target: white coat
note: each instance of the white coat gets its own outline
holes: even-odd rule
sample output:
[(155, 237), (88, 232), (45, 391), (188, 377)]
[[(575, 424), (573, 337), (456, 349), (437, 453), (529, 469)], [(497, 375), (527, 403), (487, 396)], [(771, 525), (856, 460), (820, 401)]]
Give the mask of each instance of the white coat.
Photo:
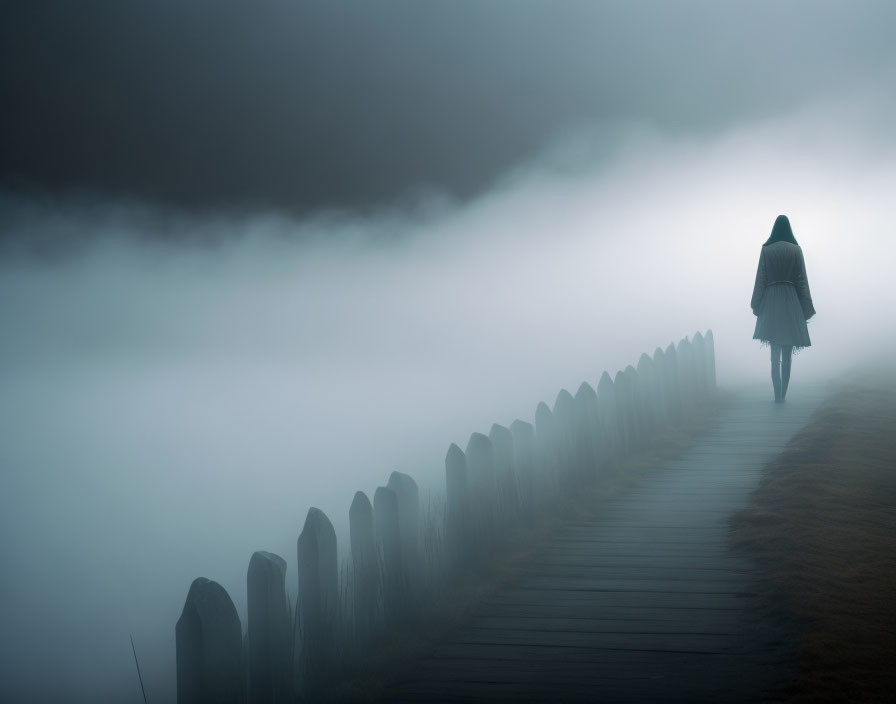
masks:
[(811, 346), (806, 321), (815, 314), (808, 283), (802, 249), (797, 245), (783, 240), (762, 247), (750, 306), (757, 317), (753, 338), (776, 345), (801, 348)]

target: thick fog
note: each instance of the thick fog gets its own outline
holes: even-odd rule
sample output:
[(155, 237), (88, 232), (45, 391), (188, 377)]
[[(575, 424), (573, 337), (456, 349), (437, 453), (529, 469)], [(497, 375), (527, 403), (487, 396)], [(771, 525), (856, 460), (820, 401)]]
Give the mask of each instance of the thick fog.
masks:
[[(395, 469), (410, 473), (433, 497), (441, 490), (445, 449), (494, 423), (533, 419), (536, 403), (637, 361), (639, 354), (709, 327), (715, 332), (719, 384), (767, 383), (767, 350), (751, 339), (754, 319), (748, 305), (760, 249), (778, 213), (789, 215), (804, 254), (818, 316), (809, 325), (813, 346), (795, 358), (790, 394), (888, 350), (893, 341), (893, 187), (896, 182), (893, 102), (873, 81), (833, 101), (812, 103), (773, 119), (750, 121), (711, 137), (673, 137), (644, 127), (603, 124), (569, 137), (505, 177), (493, 191), (462, 205), (439, 199), (365, 218), (345, 214), (303, 221), (272, 213), (242, 218), (188, 216), (127, 202), (42, 201), (5, 195), (1, 204), (6, 245), (0, 259), (0, 512), (2, 519), (0, 700), (140, 701), (128, 635), (133, 633), (151, 702), (171, 701), (174, 691), (174, 627), (191, 580), (201, 575), (223, 583), (245, 621), (245, 571), (253, 550), (273, 550), (288, 559), (290, 591), (295, 596), (295, 543), (308, 507), (317, 505), (331, 517), (345, 549), (348, 505), (355, 490), (371, 492)], [(34, 242), (53, 242), (54, 257)]]

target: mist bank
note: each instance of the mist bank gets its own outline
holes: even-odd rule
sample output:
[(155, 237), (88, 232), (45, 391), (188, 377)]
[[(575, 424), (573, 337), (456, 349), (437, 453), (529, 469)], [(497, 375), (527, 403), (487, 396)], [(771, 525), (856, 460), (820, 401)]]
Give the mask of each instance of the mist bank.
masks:
[[(0, 260), (0, 488), (3, 635), (0, 680), (1, 698), (102, 700), (140, 698), (127, 636), (134, 633), (151, 701), (173, 697), (174, 626), (191, 580), (198, 575), (217, 580), (229, 591), (245, 623), (245, 570), (253, 550), (268, 549), (287, 558), (290, 589), (295, 596), (295, 541), (309, 505), (330, 515), (345, 548), (348, 505), (355, 490), (373, 491), (395, 469), (414, 475), (425, 491), (441, 489), (445, 449), (494, 423), (533, 419), (536, 403), (637, 361), (639, 354), (709, 327), (714, 330), (719, 384), (767, 383), (767, 352), (755, 342), (749, 302), (759, 251), (777, 214), (787, 213), (803, 250), (818, 316), (809, 323), (813, 346), (795, 358), (790, 394), (887, 350), (893, 342), (891, 278), (894, 163), (892, 105), (869, 89), (837, 104), (814, 104), (780, 118), (747, 124), (711, 139), (670, 137), (642, 125), (580, 132), (502, 179), (492, 192), (460, 207), (442, 199), (367, 219), (347, 213), (298, 222), (284, 215), (198, 219), (117, 202), (80, 209), (74, 200), (51, 209), (3, 195), (4, 248)], [(49, 257), (20, 246), (34, 233), (78, 243), (60, 256)]]

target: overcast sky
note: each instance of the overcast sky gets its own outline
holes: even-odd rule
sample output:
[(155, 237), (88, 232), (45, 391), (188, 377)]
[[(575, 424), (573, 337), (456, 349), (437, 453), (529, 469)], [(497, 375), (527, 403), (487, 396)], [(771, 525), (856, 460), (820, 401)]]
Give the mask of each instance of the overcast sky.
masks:
[(464, 199), (484, 192), (500, 174), (581, 125), (643, 123), (671, 133), (707, 134), (742, 121), (779, 113), (894, 69), (896, 6), (890, 2), (760, 2), (576, 1), (557, 2), (453, 0), (449, 2), (261, 0), (83, 0), (76, 2), (30, 0), (0, 4), (0, 185), (17, 192), (84, 193), (132, 197), (193, 208), (284, 209), (297, 213), (336, 207), (364, 209), (410, 201), (433, 191)]

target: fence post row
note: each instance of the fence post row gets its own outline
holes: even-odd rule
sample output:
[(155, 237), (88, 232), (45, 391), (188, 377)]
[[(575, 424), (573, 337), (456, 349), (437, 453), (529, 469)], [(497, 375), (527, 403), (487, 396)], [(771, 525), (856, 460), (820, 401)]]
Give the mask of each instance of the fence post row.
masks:
[[(356, 492), (349, 511), (351, 562), (347, 592), (350, 613), (341, 613), (336, 538), (332, 523), (320, 509), (310, 508), (297, 543), (299, 590), (293, 615), (285, 593), (286, 561), (263, 550), (252, 554), (247, 575), (248, 619), (244, 661), (241, 625), (233, 602), (220, 584), (200, 577), (191, 584), (176, 630), (177, 696), (181, 704), (291, 701), (351, 654), (370, 646), (380, 626), (390, 630), (412, 618), (422, 602), (427, 581), (422, 550), (419, 489), (412, 476), (394, 471), (385, 486), (377, 487), (372, 504), (364, 492)], [(445, 458), (446, 507), (443, 528), (442, 578), (489, 557), (499, 533), (563, 493), (574, 492), (578, 484), (696, 407), (716, 386), (714, 339), (711, 330), (641, 355), (636, 368), (630, 365), (614, 376), (603, 371), (595, 388), (583, 381), (574, 396), (564, 389), (559, 392), (552, 409), (543, 401), (536, 406), (534, 425), (517, 419), (509, 427), (493, 424), (488, 435), (472, 433), (465, 451), (451, 443)], [(338, 630), (347, 620), (351, 624), (340, 632), (355, 642), (338, 644)]]

